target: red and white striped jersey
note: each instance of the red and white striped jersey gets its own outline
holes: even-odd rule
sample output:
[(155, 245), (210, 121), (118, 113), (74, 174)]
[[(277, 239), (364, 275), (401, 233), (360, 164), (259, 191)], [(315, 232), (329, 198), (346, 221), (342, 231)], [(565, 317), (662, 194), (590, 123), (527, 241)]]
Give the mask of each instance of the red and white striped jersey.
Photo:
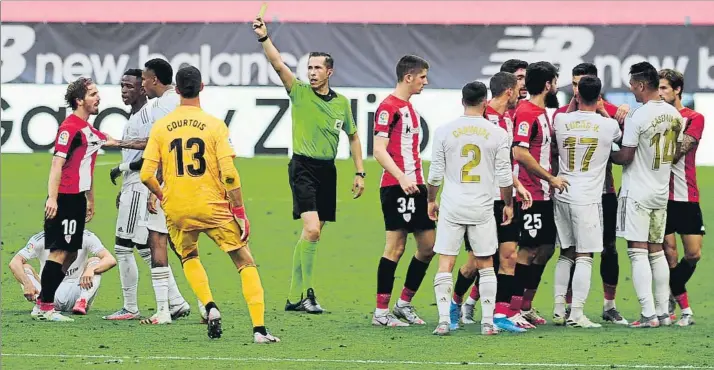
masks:
[[(551, 122), (547, 119), (546, 109), (537, 106), (529, 101), (526, 101), (519, 104), (515, 114), (514, 121), (516, 125), (514, 129), (514, 144), (527, 149), (536, 161), (547, 171), (552, 173), (551, 163), (552, 157), (553, 128)], [(514, 166), (514, 172), (524, 187), (531, 193), (533, 200), (537, 201), (550, 200), (550, 186), (547, 181), (539, 178), (534, 174), (529, 173), (525, 168), (521, 168), (520, 164), (516, 163)]]
[[(390, 139), (386, 150), (395, 163), (406, 176), (420, 185), (424, 184), (424, 180), (419, 145), (421, 137), (420, 122), (420, 117), (410, 102), (399, 99), (393, 95), (390, 95), (380, 103), (375, 116), (374, 135)], [(399, 181), (384, 169), (379, 187), (399, 185)]]
[(67, 159), (62, 168), (59, 194), (75, 194), (90, 190), (96, 160), (97, 152), (106, 141), (106, 136), (78, 116), (71, 114), (60, 125), (55, 142), (55, 155)]
[[(691, 202), (699, 202), (699, 192), (696, 179), (696, 147), (695, 147), (685, 154), (684, 158), (677, 163), (672, 165), (672, 171), (670, 179), (670, 192), (669, 199), (674, 201)], [(699, 142), (701, 139), (704, 127), (704, 115), (686, 107), (679, 111), (684, 119), (683, 129), (685, 134), (690, 136)]]
[[(490, 106), (487, 105), (484, 113), (484, 117), (488, 120), (506, 131), (508, 135), (508, 140), (509, 148), (512, 144), (513, 140), (513, 123), (511, 118), (507, 112), (501, 114)], [(495, 188), (494, 199), (497, 200), (502, 200), (500, 191), (500, 187), (496, 183)], [(511, 171), (513, 168), (513, 163), (511, 158)], [(514, 197), (516, 196), (514, 188)], [(509, 158), (512, 157), (509, 153)]]
[[(614, 182), (614, 177), (612, 171), (612, 162), (608, 161), (606, 169), (605, 181), (603, 189), (603, 194), (612, 194), (616, 193)], [(604, 106), (610, 118), (614, 118), (617, 112), (618, 107), (604, 100)], [(557, 115), (561, 113), (566, 113), (568, 108), (568, 104), (556, 110), (553, 115), (553, 123)], [(624, 129), (622, 125), (619, 126), (621, 131)]]

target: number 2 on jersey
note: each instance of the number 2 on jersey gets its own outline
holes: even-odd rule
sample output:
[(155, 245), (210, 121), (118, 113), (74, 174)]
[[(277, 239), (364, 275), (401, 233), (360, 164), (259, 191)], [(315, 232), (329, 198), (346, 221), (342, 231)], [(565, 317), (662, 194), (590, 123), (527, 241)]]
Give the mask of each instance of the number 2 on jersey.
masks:
[(480, 164), (481, 158), (481, 150), (477, 145), (473, 144), (467, 144), (462, 147), (461, 152), (461, 156), (468, 158), (470, 153), (473, 153), (473, 159), (469, 161), (462, 167), (461, 172), (461, 183), (480, 183), (480, 175), (471, 175), (470, 171), (475, 168)]
[(650, 145), (655, 147), (655, 154), (652, 167), (653, 170), (658, 170), (661, 164), (671, 163), (673, 160), (676, 148), (676, 132), (671, 129), (667, 129), (664, 133), (665, 134), (657, 133), (651, 138)]
[(194, 138), (196, 137), (186, 140), (185, 150), (189, 150), (196, 147), (196, 151), (193, 155), (194, 164), (190, 164), (184, 167), (183, 154), (184, 147), (182, 138), (177, 138), (170, 142), (170, 152), (175, 152), (176, 166), (176, 170), (177, 176), (184, 176), (185, 172), (194, 177), (201, 176), (206, 172), (206, 161), (204, 157), (205, 151), (205, 142), (200, 138)]
[(563, 148), (567, 150), (568, 154), (567, 165), (570, 172), (575, 171), (575, 152), (578, 145), (586, 147), (585, 152), (581, 162), (580, 172), (588, 172), (590, 164), (598, 143), (598, 138), (593, 138), (583, 137), (579, 138), (571, 137), (567, 137), (563, 142)]

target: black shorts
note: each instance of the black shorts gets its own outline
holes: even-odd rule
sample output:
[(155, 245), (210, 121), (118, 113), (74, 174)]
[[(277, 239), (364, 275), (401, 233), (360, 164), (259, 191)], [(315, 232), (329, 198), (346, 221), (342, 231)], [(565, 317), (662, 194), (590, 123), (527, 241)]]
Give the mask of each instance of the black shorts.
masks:
[(602, 205), (603, 227), (603, 242), (605, 245), (614, 244), (616, 241), (617, 214), (618, 202), (617, 195), (614, 193), (602, 194)]
[(389, 231), (404, 230), (408, 232), (427, 230), (432, 230), (436, 228), (435, 222), (428, 217), (427, 196), (427, 187), (424, 185), (418, 185), (419, 193), (409, 195), (405, 194), (400, 185), (380, 187), (380, 197), (385, 226), (385, 230)]
[(50, 250), (58, 249), (70, 252), (74, 252), (80, 250), (83, 244), (83, 236), (85, 228), (85, 220), (87, 212), (87, 200), (84, 192), (76, 194), (59, 194), (57, 201), (58, 208), (56, 216), (52, 219), (45, 219), (44, 223), (45, 241), (46, 248)]
[(533, 201), (532, 206), (526, 210), (521, 210), (520, 227), (520, 241), (518, 245), (528, 247), (536, 247), (542, 245), (554, 245), (556, 238), (556, 228), (554, 218), (554, 212), (552, 199), (547, 201)]
[(336, 168), (333, 160), (323, 160), (315, 159), (300, 155), (294, 154), (288, 165), (289, 181), (292, 192), (293, 200), (293, 219), (300, 219), (302, 213), (312, 211), (317, 211), (320, 221), (325, 221), (334, 222), (336, 218)]
[[(508, 225), (500, 225), (503, 221), (503, 209), (505, 205), (505, 202), (501, 200), (496, 200), (494, 203), (494, 217), (496, 221), (498, 242), (499, 244), (509, 242), (518, 242), (520, 238), (519, 212), (520, 208), (520, 202), (515, 202), (515, 198), (513, 203), (514, 213), (513, 221)], [(470, 252), (472, 250), (467, 236), (465, 239), (465, 250)]]
[(703, 222), (703, 218), (700, 206), (698, 202), (689, 202), (673, 201), (669, 200), (667, 208), (667, 220), (665, 232), (665, 235), (676, 233), (683, 235), (705, 235), (705, 230)]

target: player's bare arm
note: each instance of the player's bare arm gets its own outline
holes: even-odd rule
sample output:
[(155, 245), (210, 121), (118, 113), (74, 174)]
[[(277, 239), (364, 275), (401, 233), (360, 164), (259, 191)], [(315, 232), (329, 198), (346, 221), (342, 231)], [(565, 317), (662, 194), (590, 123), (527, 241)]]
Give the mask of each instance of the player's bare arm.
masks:
[(625, 104), (623, 104), (619, 106), (614, 118), (617, 122), (621, 124), (621, 125), (624, 124), (624, 121), (630, 110), (630, 109), (629, 105)]
[(66, 159), (59, 156), (54, 156), (51, 165), (48, 183), (48, 198), (45, 207), (45, 217), (48, 219), (52, 219), (56, 216), (58, 207), (57, 202), (61, 177), (62, 168), (66, 161)]
[(507, 225), (511, 224), (514, 215), (513, 208), (513, 198), (512, 196), (514, 187), (512, 185), (507, 187), (500, 187), (500, 192), (501, 198), (504, 202), (503, 215), (503, 219), (501, 225)]
[(530, 192), (526, 189), (518, 179), (514, 173), (513, 178), (513, 185), (516, 190), (517, 194), (521, 197), (522, 201), (521, 208), (524, 210), (529, 209), (532, 204), (532, 196)]
[(278, 74), (286, 90), (290, 92), (294, 78), (293, 74), (289, 67), (284, 63), (277, 48), (274, 45), (268, 34), (267, 28), (262, 18), (258, 17), (253, 22), (252, 28), (261, 42), (265, 54), (274, 69)]
[(100, 274), (107, 271), (115, 266), (116, 266), (117, 262), (113, 255), (107, 250), (104, 250), (96, 254), (99, 259), (100, 259), (98, 263), (92, 264), (91, 261), (92, 260), (88, 261), (84, 271), (80, 279), (80, 286), (84, 289), (88, 289), (92, 288), (93, 284), (93, 279), (94, 275)]
[(232, 157), (228, 156), (219, 159), (219, 167), (223, 184), (226, 188), (231, 209), (231, 211), (242, 232), (241, 235), (241, 240), (244, 241), (248, 240), (250, 233), (250, 223), (247, 217), (242, 196), (240, 177), (233, 163)]
[(427, 193), (428, 210), (427, 208), (429, 218), (434, 221), (438, 220), (439, 209), (439, 205), (436, 201), (436, 197), (439, 191), (440, 187), (434, 185), (428, 184), (428, 195)]
[(697, 139), (690, 135), (684, 134), (683, 140), (681, 145), (675, 153), (673, 160), (673, 164), (677, 164), (681, 158), (682, 158), (690, 151), (698, 146), (698, 142)]
[[(357, 174), (364, 174), (364, 169), (362, 155), (362, 148), (361, 144), (360, 139), (357, 133), (352, 134), (354, 135), (348, 135), (351, 155), (354, 163)], [(360, 175), (355, 175), (352, 188), (353, 199), (359, 198), (362, 194), (364, 190), (364, 178)]]
[(94, 191), (93, 178), (92, 181), (90, 189), (86, 194), (87, 202), (87, 210), (85, 218), (86, 223), (90, 222), (94, 215), (95, 209), (95, 196)]
[(374, 153), (373, 155), (380, 165), (395, 178), (399, 181), (400, 185), (406, 194), (413, 194), (419, 192), (416, 182), (407, 178), (405, 174), (401, 171), (387, 151), (387, 147), (390, 139), (379, 136), (374, 136)]
[(544, 180), (548, 181), (551, 187), (558, 189), (561, 192), (567, 189), (569, 184), (567, 180), (560, 177), (554, 176), (552, 175), (539, 164), (533, 157), (528, 150), (529, 149), (519, 146), (515, 146), (513, 149), (514, 159), (520, 164), (525, 167), (527, 171)]
[(145, 150), (148, 140), (148, 136), (147, 138), (142, 138), (126, 140), (116, 140), (110, 144), (108, 143), (103, 146), (107, 147), (111, 147), (124, 149)]
[(13, 275), (18, 282), (22, 285), (24, 290), (23, 294), (28, 301), (34, 301), (39, 292), (35, 287), (28, 277), (25, 273), (24, 269), (24, 265), (27, 261), (23, 256), (19, 255), (15, 255), (12, 259), (8, 265)]
[(610, 158), (613, 163), (620, 165), (627, 165), (631, 163), (634, 159), (636, 147), (632, 147), (622, 146), (619, 151), (613, 152), (611, 153)]
[(160, 162), (150, 160), (146, 160), (143, 165), (140, 172), (140, 178), (142, 182), (150, 191), (153, 194), (160, 200), (163, 200), (163, 195), (161, 187), (159, 182), (155, 174)]

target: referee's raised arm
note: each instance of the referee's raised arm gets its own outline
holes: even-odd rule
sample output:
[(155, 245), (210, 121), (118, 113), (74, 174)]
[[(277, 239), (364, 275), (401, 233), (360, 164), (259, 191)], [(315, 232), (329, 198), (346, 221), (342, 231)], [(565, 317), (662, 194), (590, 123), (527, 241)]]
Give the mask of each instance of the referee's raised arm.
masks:
[(261, 43), (264, 51), (273, 68), (278, 74), (286, 90), (290, 93), (295, 76), (290, 69), (283, 61), (278, 50), (273, 44), (268, 35), (267, 28), (262, 18), (258, 17), (253, 22), (253, 27), (254, 31), (258, 37), (258, 41)]

